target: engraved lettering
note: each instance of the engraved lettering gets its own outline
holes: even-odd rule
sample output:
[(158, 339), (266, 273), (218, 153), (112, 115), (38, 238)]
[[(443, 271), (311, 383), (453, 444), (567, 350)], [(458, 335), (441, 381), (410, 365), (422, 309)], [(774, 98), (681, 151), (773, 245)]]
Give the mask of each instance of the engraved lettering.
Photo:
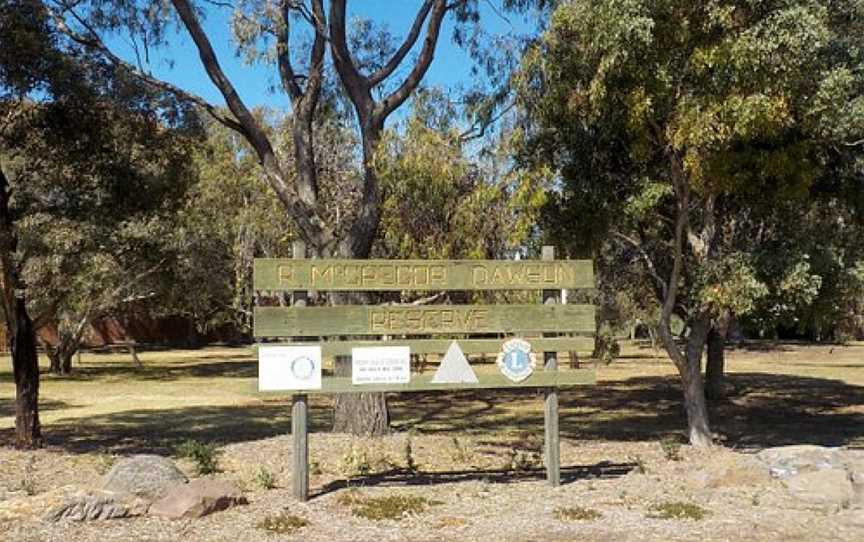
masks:
[(488, 270), (485, 266), (477, 265), (472, 268), (472, 285), (477, 286), (487, 285), (486, 284), (488, 280)]
[(333, 285), (334, 269), (332, 265), (324, 266), (312, 265), (311, 273), (312, 277), (312, 286)]
[(363, 285), (374, 284), (376, 277), (376, 269), (371, 266), (362, 266), (361, 271), (361, 280)]
[(446, 267), (438, 265), (430, 266), (430, 279), (432, 284), (438, 286), (442, 286), (446, 285), (447, 277), (447, 271)]
[(527, 281), (530, 284), (541, 284), (541, 274), (540, 267), (536, 265), (530, 265), (526, 271)]
[(394, 285), (396, 277), (396, 267), (391, 265), (387, 265), (380, 268), (381, 275), (380, 279), (382, 285)]
[(414, 271), (414, 286), (424, 286), (429, 285), (430, 275), (429, 268), (425, 266), (417, 266)]
[(357, 287), (361, 286), (361, 278), (360, 267), (351, 265), (353, 266), (344, 266), (344, 280), (347, 285)]
[(407, 286), (411, 286), (411, 269), (409, 266), (399, 265), (396, 270), (396, 281), (398, 285)]
[(387, 313), (384, 311), (370, 311), (370, 327), (371, 331), (375, 332), (379, 332), (386, 333), (387, 319)]
[(288, 283), (290, 284), (294, 282), (294, 271), (293, 266), (283, 265), (278, 267), (278, 273), (279, 279), (281, 283)]

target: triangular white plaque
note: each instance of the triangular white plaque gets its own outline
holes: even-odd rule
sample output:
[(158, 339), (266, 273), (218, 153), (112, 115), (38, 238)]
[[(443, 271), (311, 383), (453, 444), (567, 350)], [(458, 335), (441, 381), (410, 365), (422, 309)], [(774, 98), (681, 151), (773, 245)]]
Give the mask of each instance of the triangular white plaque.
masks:
[(452, 341), (433, 378), (431, 382), (444, 384), (447, 383), (479, 383), (478, 378), (469, 364), (458, 344), (456, 341)]

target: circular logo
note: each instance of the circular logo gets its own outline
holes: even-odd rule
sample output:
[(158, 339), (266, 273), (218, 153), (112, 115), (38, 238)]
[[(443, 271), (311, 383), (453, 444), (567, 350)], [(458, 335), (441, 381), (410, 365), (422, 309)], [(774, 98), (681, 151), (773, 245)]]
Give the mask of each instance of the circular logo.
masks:
[(295, 378), (299, 380), (308, 380), (315, 374), (315, 364), (313, 360), (304, 356), (293, 359), (291, 363), (291, 371)]
[(524, 340), (516, 338), (506, 341), (502, 346), (502, 352), (498, 354), (497, 360), (497, 364), (501, 372), (512, 381), (517, 382), (524, 380), (532, 374), (536, 364), (536, 357), (531, 351), (531, 344)]

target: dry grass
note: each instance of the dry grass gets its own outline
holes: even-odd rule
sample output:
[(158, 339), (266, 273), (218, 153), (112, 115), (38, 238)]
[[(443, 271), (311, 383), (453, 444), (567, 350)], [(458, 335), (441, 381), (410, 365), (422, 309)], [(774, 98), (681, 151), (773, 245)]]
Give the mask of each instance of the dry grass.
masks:
[[(287, 398), (263, 398), (255, 393), (256, 362), (252, 348), (208, 348), (198, 350), (144, 351), (140, 355), (145, 367), (134, 367), (126, 354), (85, 354), (71, 378), (43, 374), (41, 389), (41, 418), (50, 440), (73, 450), (123, 453), (143, 449), (169, 453), (187, 438), (219, 443), (246, 441), (284, 434)], [(713, 406), (716, 430), (737, 446), (761, 446), (780, 440), (864, 444), (852, 422), (862, 416), (864, 376), (864, 343), (842, 346), (769, 345), (764, 343), (728, 352), (730, 400)], [(561, 392), (561, 430), (564, 437), (656, 440), (680, 438), (683, 421), (674, 368), (665, 356), (644, 345), (626, 343), (622, 359), (598, 369), (598, 386), (567, 389)], [(521, 444), (542, 423), (542, 402), (536, 399), (536, 392), (499, 390), (417, 394), (391, 397), (393, 419), (396, 430), (459, 435), (493, 433), (512, 436), (515, 453), (531, 454), (534, 450)], [(7, 356), (0, 364), (0, 435), (13, 424), (14, 390)], [(330, 398), (313, 395), (313, 430), (325, 431), (331, 422)], [(786, 438), (772, 433), (779, 416), (789, 421)], [(449, 454), (455, 463), (468, 464), (473, 457), (461, 452)]]

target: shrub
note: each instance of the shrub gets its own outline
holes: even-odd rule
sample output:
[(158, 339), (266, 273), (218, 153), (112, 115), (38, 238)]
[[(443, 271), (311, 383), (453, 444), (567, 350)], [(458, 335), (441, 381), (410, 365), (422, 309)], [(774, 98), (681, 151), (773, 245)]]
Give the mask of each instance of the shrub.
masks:
[(257, 485), (263, 489), (268, 490), (275, 488), (275, 478), (274, 474), (264, 467), (260, 467), (255, 476), (255, 481)]
[(656, 505), (652, 507), (649, 517), (660, 519), (690, 519), (696, 521), (700, 520), (708, 515), (708, 511), (701, 507), (692, 503), (680, 502), (664, 502)]
[(553, 512), (555, 518), (561, 521), (592, 521), (601, 518), (602, 514), (598, 511), (593, 509), (577, 506), (572, 507), (558, 507)]
[(185, 441), (177, 447), (177, 456), (190, 459), (196, 464), (197, 471), (199, 475), (206, 475), (218, 472), (218, 457), (221, 453), (214, 444), (203, 443), (193, 439), (190, 439)]
[(281, 513), (265, 517), (257, 526), (260, 529), (269, 531), (278, 534), (291, 534), (295, 533), (304, 527), (309, 525), (309, 522), (303, 518), (282, 512)]

